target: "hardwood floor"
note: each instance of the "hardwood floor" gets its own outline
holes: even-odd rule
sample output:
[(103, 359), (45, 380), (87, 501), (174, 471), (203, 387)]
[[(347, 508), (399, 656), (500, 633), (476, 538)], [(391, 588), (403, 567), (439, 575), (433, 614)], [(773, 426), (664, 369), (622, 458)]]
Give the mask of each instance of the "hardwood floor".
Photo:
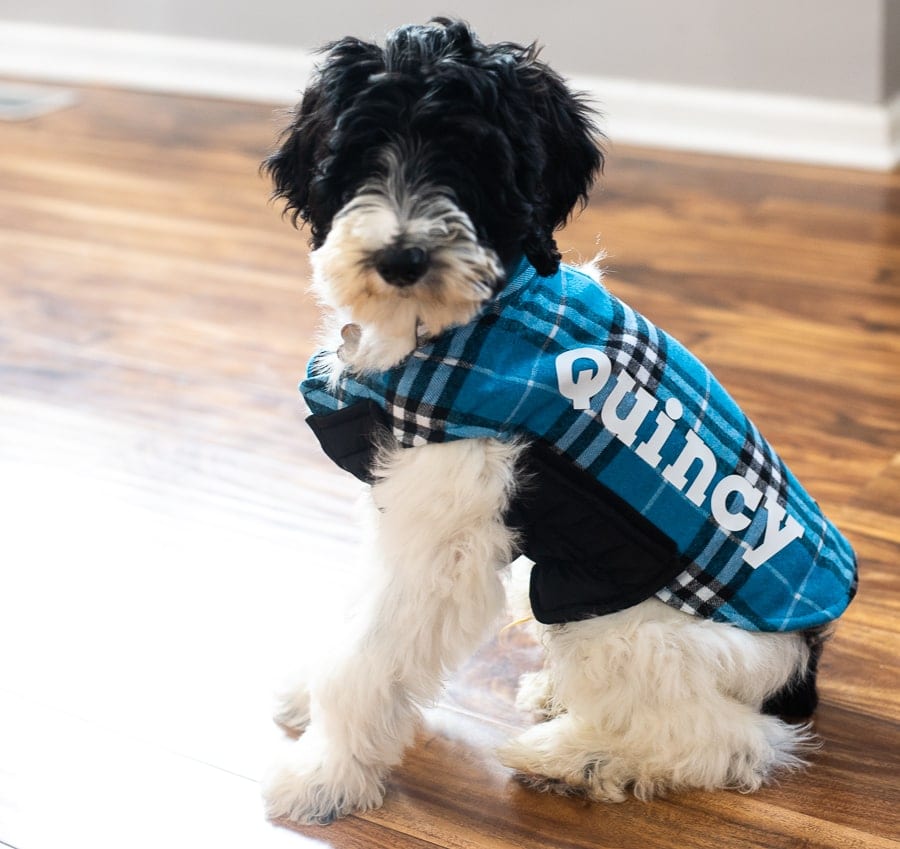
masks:
[(322, 457), (305, 425), (295, 383), (315, 342), (316, 309), (306, 293), (306, 243), (267, 202), (268, 187), (256, 171), (279, 123), (267, 107), (84, 88), (77, 107), (22, 124), (0, 123), (0, 844), (22, 849), (69, 847), (492, 847), (884, 847), (900, 845), (898, 662), (900, 644), (900, 177), (613, 147), (602, 189), (560, 239), (570, 260), (608, 250), (609, 287), (689, 345), (708, 362), (855, 545), (861, 562), (861, 589), (824, 657), (816, 727), (825, 742), (811, 769), (753, 795), (691, 793), (647, 804), (602, 805), (534, 794), (518, 785), (493, 757), (491, 748), (528, 721), (512, 707), (516, 677), (538, 663), (538, 650), (520, 629), (500, 634), (456, 674), (391, 783), (383, 809), (323, 828), (291, 829), (266, 823), (255, 783), (282, 733), (269, 720), (269, 694), (300, 655), (323, 649), (321, 630), (338, 615), (354, 574), (356, 485)]

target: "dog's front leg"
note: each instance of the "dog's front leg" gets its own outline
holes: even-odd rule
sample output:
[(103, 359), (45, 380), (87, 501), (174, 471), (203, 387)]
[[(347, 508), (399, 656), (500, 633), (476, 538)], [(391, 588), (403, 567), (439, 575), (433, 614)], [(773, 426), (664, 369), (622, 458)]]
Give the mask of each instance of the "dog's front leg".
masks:
[(326, 823), (349, 812), (377, 807), (382, 801), (386, 772), (400, 761), (415, 732), (420, 706), (431, 703), (440, 692), (443, 676), (475, 649), (503, 607), (504, 595), (498, 571), (511, 559), (511, 536), (501, 520), (509, 495), (517, 448), (488, 440), (468, 440), (396, 451), (386, 462), (383, 478), (372, 488), (375, 507), (375, 586), (345, 648), (329, 661), (329, 669), (312, 683), (308, 729), (267, 781), (264, 790), (270, 815), (300, 822)]

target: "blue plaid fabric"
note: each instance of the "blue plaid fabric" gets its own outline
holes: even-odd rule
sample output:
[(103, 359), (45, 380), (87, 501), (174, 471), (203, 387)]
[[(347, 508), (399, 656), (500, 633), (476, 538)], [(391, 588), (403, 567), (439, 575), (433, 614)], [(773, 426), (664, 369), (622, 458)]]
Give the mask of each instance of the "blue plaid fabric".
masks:
[(474, 320), (423, 344), (398, 366), (384, 373), (344, 375), (333, 388), (321, 371), (321, 352), (312, 358), (301, 391), (313, 415), (323, 415), (371, 398), (385, 411), (399, 444), (406, 447), (473, 437), (540, 439), (641, 513), (675, 543), (685, 569), (655, 595), (679, 610), (752, 630), (787, 631), (819, 626), (840, 616), (857, 590), (854, 551), (707, 368), (675, 340), (581, 272), (563, 265), (554, 276), (543, 278), (523, 259), (503, 290)]

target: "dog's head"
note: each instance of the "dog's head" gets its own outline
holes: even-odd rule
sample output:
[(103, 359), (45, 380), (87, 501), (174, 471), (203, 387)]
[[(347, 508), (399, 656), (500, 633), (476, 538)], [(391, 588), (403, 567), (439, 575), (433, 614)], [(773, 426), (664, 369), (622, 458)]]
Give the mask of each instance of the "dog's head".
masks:
[(427, 25), (402, 27), (390, 34), (384, 47), (347, 37), (325, 48), (325, 58), (294, 112), (277, 151), (264, 163), (289, 211), (311, 227), (315, 285), (328, 304), (346, 309), (361, 324), (412, 319), (433, 332), (468, 320), (504, 282), (504, 268), (524, 253), (542, 275), (555, 272), (560, 259), (553, 235), (577, 204), (584, 201), (603, 159), (586, 105), (569, 91), (561, 78), (537, 57), (537, 48), (506, 43), (483, 45), (466, 24), (438, 18)]

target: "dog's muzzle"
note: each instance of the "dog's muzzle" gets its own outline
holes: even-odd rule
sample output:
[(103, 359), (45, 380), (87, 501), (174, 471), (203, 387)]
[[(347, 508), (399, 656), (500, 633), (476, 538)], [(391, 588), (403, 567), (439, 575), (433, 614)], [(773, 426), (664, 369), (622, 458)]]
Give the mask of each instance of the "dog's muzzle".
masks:
[(410, 286), (419, 280), (425, 273), (429, 266), (429, 255), (424, 249), (417, 247), (390, 247), (376, 254), (374, 265), (377, 272), (387, 283), (400, 287)]

